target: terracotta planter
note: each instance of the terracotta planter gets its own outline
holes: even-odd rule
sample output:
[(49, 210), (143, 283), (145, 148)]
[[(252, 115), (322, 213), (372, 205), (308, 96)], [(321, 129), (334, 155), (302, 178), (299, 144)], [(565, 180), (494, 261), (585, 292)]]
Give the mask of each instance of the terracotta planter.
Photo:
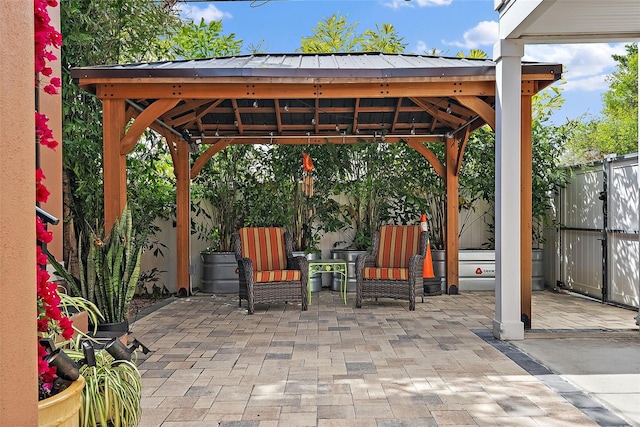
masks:
[(78, 427), (80, 420), (80, 410), (82, 402), (82, 391), (85, 385), (84, 377), (80, 376), (77, 380), (72, 383), (68, 388), (53, 396), (43, 400), (38, 403), (38, 425), (41, 427)]

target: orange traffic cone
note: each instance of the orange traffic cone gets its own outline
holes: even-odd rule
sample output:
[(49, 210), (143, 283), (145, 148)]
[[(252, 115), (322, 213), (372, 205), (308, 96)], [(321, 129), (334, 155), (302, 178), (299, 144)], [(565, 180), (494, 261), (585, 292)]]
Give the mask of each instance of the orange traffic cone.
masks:
[(432, 257), (429, 238), (428, 231), (428, 226), (425, 214), (422, 214), (421, 219), (420, 226), (422, 231), (427, 231), (427, 244), (426, 253), (423, 266), (423, 278), (434, 278), (435, 276), (433, 266)]

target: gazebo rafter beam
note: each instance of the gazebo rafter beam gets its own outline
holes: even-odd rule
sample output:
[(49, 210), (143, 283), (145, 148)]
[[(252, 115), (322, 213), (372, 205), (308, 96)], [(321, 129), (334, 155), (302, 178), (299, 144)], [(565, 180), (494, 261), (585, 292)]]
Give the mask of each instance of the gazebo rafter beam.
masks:
[(485, 102), (481, 99), (477, 97), (469, 96), (457, 96), (455, 98), (457, 102), (466, 107), (477, 115), (479, 115), (484, 121), (487, 124), (493, 129), (495, 129), (495, 111), (493, 107)]
[[(374, 82), (335, 83), (330, 85), (267, 83), (257, 83), (251, 87), (250, 99), (298, 98), (309, 99), (352, 98), (356, 97), (365, 98), (426, 97), (444, 97), (457, 95), (491, 96), (495, 93), (495, 81), (470, 81), (462, 83), (456, 82), (434, 82), (427, 84), (406, 83), (391, 81), (384, 83)], [(180, 84), (158, 83), (119, 83), (115, 85), (99, 84), (96, 93), (99, 98), (124, 98), (157, 99), (162, 98), (199, 99), (236, 98), (239, 94), (247, 92), (246, 84), (230, 83), (225, 84), (217, 82), (186, 83)]]
[(121, 154), (128, 154), (135, 146), (142, 134), (153, 122), (157, 120), (159, 116), (173, 108), (180, 100), (178, 99), (159, 99), (150, 105), (141, 112), (130, 126), (123, 137), (120, 142), (120, 150)]

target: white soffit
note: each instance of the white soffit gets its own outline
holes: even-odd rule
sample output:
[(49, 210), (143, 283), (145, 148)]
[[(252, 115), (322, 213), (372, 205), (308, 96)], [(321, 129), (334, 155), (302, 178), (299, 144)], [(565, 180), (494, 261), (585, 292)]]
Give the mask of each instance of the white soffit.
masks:
[(518, 39), (530, 44), (542, 43), (595, 42), (623, 42), (640, 41), (640, 0), (520, 0), (500, 1), (496, 0), (495, 5), (500, 11), (500, 39)]

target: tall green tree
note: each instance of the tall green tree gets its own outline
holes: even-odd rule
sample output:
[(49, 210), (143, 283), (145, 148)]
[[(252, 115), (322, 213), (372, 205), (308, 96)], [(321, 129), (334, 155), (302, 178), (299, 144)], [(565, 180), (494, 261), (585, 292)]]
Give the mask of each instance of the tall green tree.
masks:
[(313, 28), (310, 36), (302, 37), (300, 51), (306, 53), (368, 52), (400, 53), (404, 52), (408, 44), (403, 42), (404, 38), (399, 35), (392, 24), (377, 24), (375, 29), (367, 29), (363, 33), (358, 32), (358, 22), (349, 23), (347, 17), (334, 14), (317, 23), (317, 27)]
[[(76, 248), (77, 236), (87, 235), (86, 226), (99, 231), (103, 226), (102, 146), (102, 108), (100, 100), (78, 87), (72, 79), (70, 71), (71, 67), (128, 62), (134, 62), (157, 59), (161, 39), (169, 28), (180, 25), (178, 13), (173, 7), (174, 1), (130, 0), (96, 1), (78, 0), (63, 0), (60, 5), (63, 44), (61, 52), (63, 89), (62, 93), (63, 115), (63, 159), (65, 214), (66, 225), (64, 233), (65, 262), (73, 261), (77, 255)], [(146, 234), (151, 223), (150, 218), (167, 211), (167, 204), (171, 205), (173, 185), (167, 185), (170, 175), (166, 168), (156, 167), (165, 161), (165, 149), (150, 135), (145, 139), (128, 158), (130, 204), (139, 232)]]
[(625, 45), (626, 55), (613, 55), (613, 59), (617, 62), (617, 67), (608, 78), (609, 88), (603, 95), (603, 103), (602, 118), (595, 118), (582, 117), (571, 122), (572, 137), (568, 140), (566, 159), (568, 163), (578, 163), (600, 159), (611, 153), (621, 155), (637, 151), (638, 125), (638, 51), (637, 44)]
[(165, 39), (161, 41), (163, 48), (163, 59), (169, 60), (180, 59), (194, 59), (209, 58), (217, 56), (227, 56), (239, 54), (242, 47), (243, 41), (237, 38), (234, 33), (226, 35), (222, 33), (223, 28), (223, 24), (221, 20), (207, 22), (203, 19), (198, 23), (192, 21), (188, 21), (176, 28), (171, 28)]

